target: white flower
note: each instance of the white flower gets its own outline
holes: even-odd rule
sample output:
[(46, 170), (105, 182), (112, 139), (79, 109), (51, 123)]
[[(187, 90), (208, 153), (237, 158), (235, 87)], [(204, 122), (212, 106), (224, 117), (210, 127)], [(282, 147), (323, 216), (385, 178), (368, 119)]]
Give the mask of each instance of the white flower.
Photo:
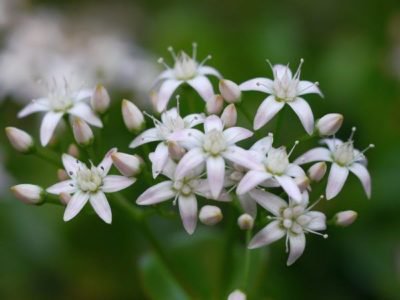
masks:
[(111, 193), (119, 191), (128, 187), (134, 183), (136, 179), (117, 175), (107, 175), (112, 165), (111, 155), (117, 151), (115, 148), (108, 152), (102, 161), (97, 167), (92, 165), (89, 169), (84, 163), (67, 154), (63, 154), (62, 159), (66, 171), (70, 178), (69, 180), (63, 181), (53, 185), (45, 190), (49, 193), (59, 195), (63, 193), (74, 194), (67, 205), (64, 215), (64, 221), (68, 221), (75, 217), (82, 209), (88, 200), (91, 205), (100, 218), (110, 225), (112, 218), (111, 208), (104, 193)]
[(170, 137), (175, 133), (195, 126), (204, 122), (204, 116), (201, 114), (192, 114), (182, 118), (179, 113), (177, 108), (173, 108), (161, 114), (161, 121), (153, 118), (155, 127), (145, 131), (134, 139), (131, 143), (129, 147), (134, 148), (147, 143), (158, 141), (160, 141), (154, 153), (152, 169), (153, 177), (156, 178), (162, 171), (168, 160), (169, 156), (168, 146), (169, 142), (173, 142)]
[[(369, 145), (366, 149), (361, 152), (355, 149), (353, 145), (353, 134), (352, 134), (347, 142), (344, 142), (336, 138), (322, 140), (321, 142), (327, 145), (329, 149), (322, 147), (318, 147), (308, 151), (295, 160), (295, 163), (302, 164), (317, 161), (328, 161), (332, 163), (328, 179), (326, 194), (327, 200), (334, 198), (342, 189), (350, 171), (358, 177), (361, 182), (366, 194), (369, 199), (371, 195), (371, 180), (370, 175), (366, 167), (366, 160), (364, 154), (369, 148), (374, 148), (373, 144)], [(356, 130), (353, 127), (353, 133)]]
[(193, 43), (193, 53), (191, 57), (187, 55), (183, 50), (176, 55), (171, 46), (168, 49), (171, 53), (174, 60), (174, 65), (172, 69), (166, 64), (162, 58), (158, 59), (160, 63), (164, 64), (167, 69), (160, 74), (157, 79), (157, 83), (161, 82), (156, 103), (156, 108), (158, 112), (162, 112), (166, 108), (171, 97), (174, 92), (181, 84), (186, 83), (196, 90), (201, 97), (206, 101), (207, 101), (214, 96), (214, 91), (211, 82), (205, 75), (212, 75), (221, 78), (220, 73), (215, 69), (209, 66), (205, 66), (204, 63), (212, 57), (209, 56), (199, 64), (196, 60), (197, 45)]
[(303, 61), (302, 59), (299, 66), (294, 76), (288, 66), (278, 65), (271, 66), (273, 71), (274, 81), (267, 78), (255, 78), (247, 81), (241, 84), (240, 87), (242, 91), (260, 91), (270, 95), (262, 102), (257, 111), (254, 121), (254, 129), (258, 130), (267, 123), (287, 104), (292, 108), (299, 118), (303, 126), (308, 134), (312, 134), (314, 127), (314, 119), (312, 111), (308, 103), (302, 98), (300, 96), (311, 93), (316, 93), (322, 96), (321, 92), (317, 86), (319, 84), (306, 81), (300, 81), (301, 66)]
[[(253, 198), (264, 208), (275, 216), (270, 218), (274, 220), (256, 234), (252, 239), (248, 247), (252, 249), (270, 244), (286, 236), (286, 250), (289, 254), (287, 265), (293, 264), (302, 254), (305, 248), (306, 241), (305, 238), (305, 233), (312, 233), (320, 235), (317, 231), (321, 231), (326, 229), (326, 218), (323, 213), (315, 211), (311, 211), (313, 205), (307, 208), (308, 204), (308, 197), (304, 196), (300, 203), (289, 200), (289, 204), (281, 198), (269, 192), (258, 190), (254, 190), (250, 192)], [(327, 234), (322, 236), (327, 238)]]
[(46, 112), (41, 124), (40, 133), (40, 138), (42, 146), (46, 146), (50, 140), (59, 122), (64, 115), (67, 114), (78, 117), (90, 124), (97, 127), (102, 127), (102, 122), (87, 103), (86, 104), (83, 100), (90, 98), (92, 94), (92, 90), (72, 90), (66, 81), (61, 85), (54, 80), (53, 85), (49, 89), (47, 97), (32, 100), (32, 102), (19, 112), (18, 117), (21, 118), (36, 112)]
[[(180, 213), (185, 230), (190, 234), (194, 233), (197, 223), (197, 216), (198, 208), (196, 195), (197, 195), (207, 198), (211, 198), (209, 187), (206, 180), (200, 177), (203, 172), (203, 166), (193, 168), (183, 177), (177, 179), (175, 175), (176, 165), (172, 160), (168, 160), (168, 162), (163, 170), (163, 174), (170, 179), (157, 184), (147, 189), (137, 200), (138, 205), (151, 205), (165, 201), (170, 199), (174, 199), (174, 204), (178, 203)], [(214, 199), (221, 201), (230, 201), (229, 195), (226, 193), (221, 193), (220, 197)], [(151, 158), (154, 158), (154, 154)]]
[(247, 298), (245, 294), (243, 292), (239, 290), (236, 290), (229, 294), (229, 295), (227, 300), (246, 300)]
[(305, 176), (305, 171), (297, 165), (289, 162), (289, 157), (293, 149), (293, 147), (288, 155), (285, 147), (275, 148), (272, 147), (273, 137), (271, 133), (269, 136), (259, 141), (259, 143), (254, 145), (254, 149), (258, 149), (251, 151), (254, 157), (257, 157), (257, 163), (255, 167), (251, 167), (250, 169), (242, 179), (237, 188), (237, 194), (239, 195), (247, 193), (261, 184), (272, 179), (275, 184), (278, 183), (289, 196), (298, 202), (302, 199), (300, 190), (293, 178)]
[(176, 139), (181, 145), (189, 150), (184, 156), (179, 163), (176, 172), (176, 178), (183, 178), (190, 170), (206, 163), (208, 180), (213, 197), (217, 198), (222, 190), (224, 184), (225, 174), (225, 160), (247, 167), (256, 166), (253, 158), (249, 152), (235, 145), (239, 141), (246, 139), (252, 136), (252, 132), (244, 128), (238, 127), (233, 127), (223, 130), (223, 123), (219, 117), (213, 115), (206, 118), (204, 125), (204, 129), (205, 133), (195, 129), (188, 129), (175, 133), (172, 138)]

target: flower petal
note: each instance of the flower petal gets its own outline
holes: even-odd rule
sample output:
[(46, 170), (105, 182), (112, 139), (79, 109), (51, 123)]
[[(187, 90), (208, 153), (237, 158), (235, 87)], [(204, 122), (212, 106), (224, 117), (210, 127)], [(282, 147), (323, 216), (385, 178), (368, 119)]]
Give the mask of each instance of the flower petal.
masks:
[(158, 112), (163, 112), (161, 111), (165, 110), (172, 95), (175, 91), (182, 83), (184, 81), (172, 79), (168, 79), (161, 83), (161, 84), (157, 99), (156, 106), (156, 108)]
[(89, 194), (84, 192), (78, 191), (72, 197), (68, 203), (64, 213), (64, 217), (63, 218), (66, 222), (70, 220), (76, 216), (82, 209), (87, 202), (89, 198)]
[(99, 217), (108, 224), (111, 224), (112, 220), (112, 215), (111, 208), (104, 193), (100, 191), (94, 194), (91, 194), (89, 200), (91, 205)]
[(93, 89), (83, 89), (81, 90), (80, 90), (73, 95), (73, 100), (76, 102), (78, 102), (91, 97), (93, 94)]
[(323, 213), (316, 211), (309, 211), (311, 212), (306, 212), (308, 213), (304, 214), (312, 219), (309, 224), (308, 222), (307, 228), (314, 231), (318, 231), (325, 230), (326, 228), (326, 217)]
[(335, 163), (333, 163), (329, 174), (327, 186), (326, 190), (326, 194), (327, 200), (329, 200), (335, 197), (341, 191), (346, 180), (348, 176), (349, 171), (347, 167), (342, 167)]
[(204, 101), (208, 101), (210, 98), (214, 96), (214, 91), (212, 85), (210, 81), (207, 77), (201, 75), (187, 81), (188, 84), (194, 88), (203, 99)]
[(155, 151), (152, 156), (152, 174), (154, 179), (162, 172), (168, 160), (169, 155), (168, 146), (166, 145), (162, 142), (163, 143), (159, 143)]
[(306, 242), (304, 233), (300, 234), (294, 235), (290, 235), (289, 238), (289, 249), (290, 247), (289, 255), (287, 263), (287, 267), (293, 264), (303, 253), (305, 248)]
[(190, 114), (183, 118), (185, 125), (186, 128), (191, 128), (196, 126), (204, 122), (205, 118), (204, 114)]
[(291, 177), (299, 177), (306, 176), (306, 174), (303, 169), (296, 164), (289, 164), (289, 165), (286, 170), (286, 175), (290, 176)]
[(73, 180), (67, 180), (55, 184), (46, 189), (46, 193), (47, 191), (48, 193), (58, 195), (62, 193), (66, 193), (70, 194), (74, 193), (77, 189), (77, 188), (75, 185)]
[(309, 135), (313, 134), (314, 126), (314, 119), (312, 111), (309, 105), (304, 99), (300, 98), (296, 98), (296, 100), (289, 102), (288, 103), (295, 112), (299, 118), (304, 128)]
[(259, 248), (259, 247), (268, 245), (280, 239), (285, 235), (286, 231), (281, 228), (280, 223), (279, 221), (273, 221), (270, 223), (255, 235), (250, 242), (248, 246), (249, 249)]
[(312, 82), (308, 81), (301, 81), (298, 83), (297, 90), (297, 94), (300, 95), (308, 94), (312, 93), (319, 94), (322, 98), (323, 96), (323, 95), (318, 87), (318, 85)]
[(188, 232), (186, 233), (192, 234), (194, 231), (196, 227), (197, 223), (197, 210), (198, 212), (196, 195), (192, 194), (188, 196), (179, 195), (179, 201), (178, 199), (179, 205), (179, 209), (184, 228)]
[(226, 129), (223, 133), (228, 144), (234, 144), (238, 142), (248, 138), (252, 136), (253, 134), (253, 132), (247, 129), (240, 127), (233, 127)]
[(75, 176), (77, 172), (84, 164), (81, 162), (76, 158), (68, 154), (63, 154), (62, 157), (62, 161), (65, 169), (68, 175), (68, 176), (73, 177)]
[(211, 115), (205, 119), (204, 126), (205, 133), (207, 133), (213, 130), (222, 131), (223, 131), (223, 123), (221, 119), (217, 116), (215, 115)]
[(172, 181), (166, 181), (159, 183), (149, 188), (143, 193), (140, 195), (136, 201), (137, 204), (142, 205), (150, 205), (165, 201), (173, 198), (176, 196), (176, 192), (172, 189), (173, 183)]
[(358, 177), (361, 182), (365, 192), (368, 198), (372, 197), (371, 196), (371, 178), (369, 173), (366, 167), (363, 165), (359, 163), (354, 163), (349, 167), (350, 171)]
[(194, 169), (200, 165), (205, 161), (205, 155), (203, 151), (199, 148), (193, 148), (193, 149), (187, 152), (180, 161), (178, 165), (176, 170), (175, 177), (177, 179), (181, 179), (193, 169)]
[(211, 194), (214, 199), (218, 198), (222, 190), (224, 182), (225, 170), (225, 163), (224, 159), (220, 156), (214, 157), (211, 156), (207, 158), (207, 173), (208, 181), (210, 188)]
[(247, 194), (239, 195), (238, 194), (238, 198), (241, 205), (244, 211), (248, 214), (255, 218), (257, 214), (257, 204), (255, 200), (251, 197), (249, 193), (245, 193)]
[(215, 68), (208, 66), (200, 66), (202, 67), (198, 68), (198, 73), (202, 75), (212, 75), (217, 77), (218, 78), (222, 78), (222, 76)]
[(289, 67), (285, 65), (279, 64), (277, 64), (273, 66), (273, 70), (275, 78), (282, 80), (284, 76), (287, 76), (287, 79), (291, 79), (292, 77), (292, 73)]
[(242, 195), (249, 192), (250, 191), (255, 188), (261, 183), (266, 180), (272, 177), (272, 175), (264, 171), (250, 170), (241, 180), (238, 186), (236, 191), (238, 195)]
[(200, 130), (194, 129), (183, 129), (185, 130), (180, 130), (176, 132), (175, 132), (168, 137), (168, 141), (171, 141), (178, 142), (180, 146), (185, 147), (183, 148), (189, 149), (201, 147), (204, 135)]
[(49, 142), (59, 122), (63, 115), (63, 113), (61, 112), (56, 112), (50, 111), (45, 114), (45, 115), (42, 121), (40, 131), (40, 138), (42, 146), (46, 146)]
[(270, 94), (273, 92), (273, 81), (267, 78), (258, 77), (247, 81), (243, 82), (239, 87), (241, 91), (259, 91)]
[(301, 192), (294, 180), (290, 177), (286, 175), (282, 175), (280, 176), (275, 176), (275, 178), (279, 183), (283, 189), (291, 198), (297, 202), (301, 202), (302, 198)]
[(133, 184), (136, 180), (135, 178), (129, 178), (124, 176), (116, 175), (107, 175), (103, 180), (102, 191), (106, 193), (110, 193), (119, 191), (128, 187)]
[(226, 151), (222, 153), (222, 156), (230, 161), (239, 165), (245, 168), (250, 169), (258, 170), (263, 169), (263, 165), (259, 163), (259, 157), (253, 155), (252, 151), (247, 151), (237, 146), (229, 146), (229, 147)]
[(138, 136), (130, 143), (129, 147), (131, 148), (135, 148), (141, 145), (152, 142), (163, 140), (160, 138), (159, 131), (157, 128), (152, 128), (145, 131)]
[(310, 162), (319, 161), (332, 161), (331, 154), (331, 152), (327, 149), (322, 147), (318, 147), (308, 151), (299, 157), (294, 161), (294, 164), (299, 164), (297, 165), (305, 164)]
[(41, 99), (37, 99), (33, 100), (21, 110), (18, 114), (18, 118), (22, 118), (33, 113), (44, 111), (49, 111), (50, 109), (49, 105), (48, 100), (47, 98), (39, 98)]
[(107, 175), (111, 168), (112, 164), (112, 160), (111, 156), (112, 154), (117, 152), (117, 148), (111, 148), (113, 149), (109, 150), (103, 159), (97, 167), (102, 176), (103, 176)]
[(259, 153), (263, 155), (261, 156), (265, 156), (271, 148), (271, 147), (273, 143), (273, 136), (271, 135), (268, 136), (263, 138), (259, 140), (255, 143), (253, 145), (250, 149), (252, 151), (258, 152)]
[(281, 212), (282, 208), (284, 208), (288, 207), (288, 203), (278, 196), (269, 192), (256, 189), (253, 190), (249, 192), (249, 193), (252, 198), (260, 205), (270, 212), (276, 216), (279, 216)]
[(337, 147), (343, 144), (343, 141), (339, 139), (335, 138), (330, 138), (332, 139), (323, 139), (319, 142), (322, 144), (326, 144), (331, 152), (335, 151)]
[(283, 108), (284, 104), (284, 102), (278, 102), (276, 101), (274, 96), (268, 96), (261, 104), (258, 109), (254, 120), (254, 130), (258, 130), (266, 124)]
[(101, 128), (103, 127), (103, 125), (100, 118), (96, 115), (88, 104), (81, 102), (76, 104), (68, 111), (68, 113), (73, 115), (79, 117), (88, 123), (94, 126)]

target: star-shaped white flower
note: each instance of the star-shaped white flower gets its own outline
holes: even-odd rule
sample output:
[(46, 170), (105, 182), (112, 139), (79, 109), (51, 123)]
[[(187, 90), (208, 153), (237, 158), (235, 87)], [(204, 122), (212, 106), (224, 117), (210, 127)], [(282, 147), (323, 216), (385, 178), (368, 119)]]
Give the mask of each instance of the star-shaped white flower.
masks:
[(222, 77), (219, 72), (215, 69), (209, 66), (204, 65), (207, 60), (211, 58), (211, 56), (206, 56), (208, 57), (199, 64), (196, 60), (197, 45), (193, 43), (193, 53), (191, 57), (182, 51), (177, 54), (173, 51), (172, 47), (167, 48), (171, 53), (174, 60), (174, 64), (173, 68), (169, 67), (161, 57), (159, 62), (163, 64), (167, 69), (160, 74), (156, 82), (161, 82), (156, 101), (156, 108), (158, 112), (162, 112), (166, 108), (171, 97), (174, 92), (181, 84), (186, 83), (196, 90), (201, 97), (206, 101), (207, 101), (214, 96), (214, 91), (211, 82), (205, 75), (212, 75), (222, 79)]
[[(176, 165), (172, 160), (169, 160), (162, 173), (171, 180), (164, 181), (153, 186), (140, 195), (136, 202), (140, 205), (151, 205), (172, 199), (174, 199), (174, 204), (178, 203), (180, 213), (184, 228), (189, 234), (193, 233), (196, 227), (198, 210), (196, 195), (210, 199), (212, 198), (207, 180), (200, 178), (204, 170), (203, 166), (199, 166), (191, 170), (184, 177), (177, 179), (175, 175)], [(230, 201), (229, 194), (222, 192), (219, 197), (214, 199), (220, 201)]]
[(182, 130), (191, 128), (204, 122), (204, 114), (191, 114), (183, 118), (180, 115), (177, 108), (173, 108), (161, 114), (161, 121), (153, 118), (155, 127), (145, 131), (134, 139), (128, 147), (134, 148), (147, 143), (160, 141), (155, 150), (152, 162), (152, 169), (153, 177), (156, 178), (161, 173), (169, 158), (168, 143), (172, 141), (170, 138), (174, 133), (182, 131)]
[(266, 124), (287, 104), (292, 108), (299, 118), (303, 126), (308, 134), (312, 134), (314, 127), (314, 119), (312, 111), (309, 105), (301, 96), (305, 94), (314, 93), (322, 95), (318, 87), (318, 83), (313, 83), (309, 81), (300, 81), (301, 63), (302, 65), (303, 59), (301, 62), (294, 76), (288, 66), (280, 65), (275, 65), (272, 67), (274, 79), (272, 80), (265, 78), (255, 78), (245, 82), (240, 85), (240, 89), (243, 91), (260, 91), (270, 95), (262, 102), (257, 111), (254, 121), (254, 129), (257, 130)]
[(64, 221), (69, 221), (77, 215), (88, 201), (101, 219), (110, 224), (112, 220), (112, 216), (111, 209), (104, 193), (111, 193), (119, 191), (128, 187), (134, 183), (137, 179), (116, 175), (107, 175), (112, 165), (111, 155), (117, 151), (115, 148), (108, 152), (102, 161), (97, 167), (92, 165), (89, 169), (86, 165), (70, 155), (63, 154), (62, 159), (66, 172), (71, 179), (57, 183), (45, 190), (51, 194), (59, 195), (63, 193), (69, 194), (73, 194), (67, 205), (64, 215)]
[[(337, 196), (342, 189), (350, 171), (358, 177), (361, 182), (366, 194), (369, 199), (371, 195), (371, 178), (366, 166), (366, 159), (363, 153), (370, 148), (374, 148), (373, 144), (369, 145), (365, 150), (361, 151), (354, 149), (352, 134), (347, 142), (344, 142), (335, 138), (322, 140), (321, 142), (327, 145), (329, 149), (322, 147), (318, 147), (308, 151), (295, 160), (295, 163), (302, 164), (317, 161), (327, 161), (332, 163), (328, 179), (326, 191), (327, 201)], [(354, 133), (355, 128), (353, 128)]]
[(326, 218), (324, 214), (320, 212), (311, 210), (314, 205), (307, 208), (308, 204), (308, 197), (304, 196), (300, 203), (289, 200), (289, 204), (281, 198), (271, 193), (260, 190), (253, 190), (249, 194), (264, 208), (274, 215), (274, 217), (270, 217), (273, 221), (256, 234), (249, 243), (248, 247), (252, 249), (268, 245), (286, 236), (286, 250), (289, 254), (287, 265), (291, 265), (301, 256), (304, 251), (306, 243), (305, 236), (306, 232), (321, 235), (327, 239), (327, 235), (323, 235), (317, 231), (326, 230)]
[(35, 99), (18, 113), (18, 117), (22, 118), (33, 113), (40, 112), (46, 112), (41, 124), (40, 133), (40, 140), (42, 145), (46, 146), (49, 142), (60, 120), (66, 113), (80, 118), (92, 125), (98, 127), (102, 127), (102, 123), (99, 117), (95, 114), (91, 108), (84, 100), (89, 99), (94, 91), (87, 89), (75, 91), (70, 88), (67, 82), (63, 85), (58, 84), (55, 80), (49, 90), (47, 97)]

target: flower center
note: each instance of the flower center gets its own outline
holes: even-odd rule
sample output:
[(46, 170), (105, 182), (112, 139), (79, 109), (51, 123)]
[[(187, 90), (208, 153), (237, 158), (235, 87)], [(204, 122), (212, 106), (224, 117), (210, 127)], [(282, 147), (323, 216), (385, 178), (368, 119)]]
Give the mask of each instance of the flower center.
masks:
[(184, 52), (182, 51), (176, 58), (174, 69), (175, 75), (177, 79), (184, 80), (188, 80), (196, 76), (197, 70), (197, 65), (196, 61), (189, 56)]
[(197, 185), (197, 180), (193, 179), (185, 178), (181, 180), (176, 180), (173, 184), (173, 189), (177, 192), (185, 196), (188, 196), (192, 194)]
[(297, 91), (298, 79), (292, 79), (288, 77), (289, 76), (284, 74), (282, 78), (276, 78), (274, 81), (273, 85), (273, 89), (275, 96), (276, 100), (279, 101), (289, 102), (294, 100), (297, 96)]
[(49, 98), (50, 104), (53, 110), (59, 112), (57, 111), (64, 112), (66, 111), (73, 106), (73, 102), (70, 96), (68, 95), (51, 95)]
[(205, 135), (204, 139), (203, 146), (204, 151), (214, 156), (218, 155), (222, 152), (226, 150), (227, 146), (227, 144), (224, 136), (222, 132), (215, 129), (213, 129)]
[(345, 166), (351, 163), (354, 159), (354, 150), (353, 143), (352, 141), (348, 141), (336, 147), (336, 148), (333, 153), (333, 158), (335, 162), (342, 166)]
[(90, 170), (86, 167), (83, 168), (78, 171), (76, 176), (76, 180), (78, 187), (81, 191), (88, 192), (96, 192), (99, 188), (102, 185), (103, 181), (102, 177), (96, 167), (93, 166)]
[(310, 223), (311, 219), (309, 216), (305, 215), (304, 216), (305, 208), (299, 205), (296, 205), (296, 206), (285, 208), (282, 213), (282, 217), (281, 224), (285, 229), (290, 231), (296, 234), (298, 234), (302, 233), (309, 223)]
[(289, 164), (289, 160), (287, 152), (285, 147), (281, 147), (276, 149), (272, 148), (268, 153), (265, 164), (268, 171), (273, 174), (280, 175), (284, 174)]

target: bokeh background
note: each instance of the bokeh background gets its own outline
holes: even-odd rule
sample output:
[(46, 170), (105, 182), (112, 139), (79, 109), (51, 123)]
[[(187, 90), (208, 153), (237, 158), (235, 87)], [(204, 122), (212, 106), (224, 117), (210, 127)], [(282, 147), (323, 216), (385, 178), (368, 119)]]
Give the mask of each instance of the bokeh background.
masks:
[[(320, 206), (331, 216), (338, 210), (352, 209), (360, 213), (357, 222), (347, 229), (330, 228), (328, 240), (309, 235), (306, 252), (296, 264), (289, 268), (285, 266), (284, 241), (253, 253), (249, 299), (400, 299), (400, 50), (400, 5), (398, 0), (362, 1), (309, 0), (287, 1), (201, 1), (159, 0), (115, 1), (78, 0), (58, 1), (0, 0), (0, 127), (19, 126), (37, 137), (39, 117), (16, 120), (16, 112), (32, 98), (37, 97), (43, 87), (42, 81), (61, 74), (91, 84), (102, 81), (109, 90), (114, 102), (110, 115), (115, 121), (112, 128), (105, 130), (108, 146), (116, 145), (125, 152), (131, 137), (124, 128), (120, 116), (120, 101), (124, 96), (146, 107), (149, 102), (147, 94), (153, 79), (162, 68), (156, 64), (158, 56), (168, 57), (167, 46), (190, 51), (192, 41), (199, 43), (199, 57), (213, 54), (210, 64), (222, 72), (225, 77), (240, 82), (253, 77), (272, 75), (264, 59), (297, 67), (300, 58), (304, 58), (303, 79), (319, 81), (326, 98), (308, 97), (316, 117), (332, 111), (345, 115), (345, 124), (339, 135), (347, 139), (351, 126), (357, 126), (356, 147), (362, 148), (372, 142), (377, 146), (368, 153), (370, 171), (373, 178), (373, 198), (367, 201), (358, 181), (352, 176), (339, 198)], [(11, 150), (2, 132), (0, 141), (0, 299), (224, 299), (229, 291), (239, 287), (242, 272), (244, 236), (235, 226), (236, 213), (227, 209), (223, 223), (214, 228), (199, 227), (194, 236), (186, 235), (178, 219), (151, 217), (151, 225), (191, 294), (188, 298), (152, 251), (136, 224), (121, 210), (113, 206), (113, 224), (109, 227), (93, 214), (81, 215), (67, 224), (62, 221), (63, 207), (52, 205), (27, 207), (9, 195), (8, 188), (13, 183), (29, 182), (48, 186), (56, 180), (55, 169), (39, 160), (18, 154)], [(282, 143), (292, 143), (301, 131), (298, 120), (288, 111), (280, 139)], [(263, 97), (259, 94), (247, 93), (244, 98), (247, 110), (254, 112)], [(299, 152), (313, 145), (305, 143), (296, 151)]]

